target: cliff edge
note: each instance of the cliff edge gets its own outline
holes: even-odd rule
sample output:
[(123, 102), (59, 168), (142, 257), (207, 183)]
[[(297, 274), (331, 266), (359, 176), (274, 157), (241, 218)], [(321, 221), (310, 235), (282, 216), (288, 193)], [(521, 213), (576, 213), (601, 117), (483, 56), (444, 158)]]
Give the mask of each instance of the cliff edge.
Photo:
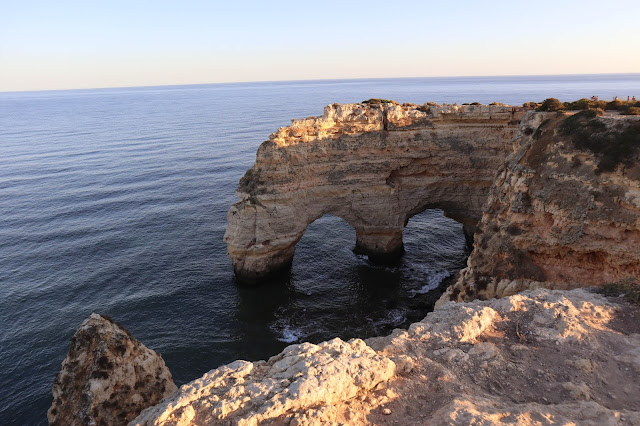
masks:
[[(230, 363), (176, 390), (161, 359), (107, 319), (94, 315), (77, 332), (54, 387), (54, 404), (49, 412), (50, 423), (89, 424), (130, 422), (137, 425), (204, 424), (466, 424), (521, 423), (530, 424), (576, 423), (598, 425), (640, 424), (640, 307), (618, 298), (608, 298), (587, 289), (572, 289), (640, 277), (640, 123), (636, 117), (602, 116), (593, 111), (574, 114), (523, 111), (509, 107), (447, 107), (352, 104), (328, 106), (323, 117), (302, 120), (280, 130), (259, 148), (256, 164), (241, 180), (237, 193), (242, 199), (230, 209), (226, 241), (237, 274), (257, 280), (288, 264), (306, 225), (327, 212), (343, 217), (356, 229), (357, 246), (372, 256), (397, 254), (402, 247), (402, 228), (411, 215), (428, 208), (441, 208), (474, 235), (474, 249), (465, 268), (425, 320), (385, 337), (293, 345), (267, 361)], [(150, 387), (139, 392), (138, 366), (150, 367), (141, 377), (152, 378)]]
[(307, 343), (291, 346), (269, 360), (256, 362), (237, 361), (207, 373), (203, 377), (181, 387), (178, 392), (158, 405), (142, 412), (131, 425), (221, 424), (242, 425), (272, 424), (277, 425), (398, 424), (408, 425), (491, 424), (502, 423), (535, 424), (575, 423), (593, 425), (640, 424), (640, 335), (638, 306), (580, 289), (571, 291), (553, 291), (540, 289), (501, 299), (465, 303), (447, 303), (407, 330), (396, 330), (390, 336), (346, 342), (336, 339), (316, 345)]

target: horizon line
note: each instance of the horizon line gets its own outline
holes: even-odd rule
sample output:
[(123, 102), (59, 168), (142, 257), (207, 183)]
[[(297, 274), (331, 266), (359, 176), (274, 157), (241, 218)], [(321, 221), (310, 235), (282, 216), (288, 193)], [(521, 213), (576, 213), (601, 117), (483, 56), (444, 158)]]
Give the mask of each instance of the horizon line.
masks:
[(461, 78), (495, 78), (500, 77), (504, 78), (515, 77), (554, 77), (577, 76), (598, 76), (631, 75), (640, 75), (640, 72), (620, 72), (618, 73), (589, 73), (543, 74), (518, 74), (496, 75), (470, 75), (448, 76), (424, 76), (402, 77), (367, 77), (345, 78), (307, 79), (273, 80), (239, 81), (174, 84), (146, 85), (104, 86), (87, 88), (40, 89), (32, 90), (16, 90), (0, 91), (0, 94), (17, 93), (26, 93), (49, 92), (105, 90), (114, 89), (127, 89), (160, 88), (194, 86), (227, 85), (256, 83), (254, 84), (271, 83), (287, 83), (320, 82), (370, 80), (433, 79), (441, 79), (448, 78), (452, 79)]

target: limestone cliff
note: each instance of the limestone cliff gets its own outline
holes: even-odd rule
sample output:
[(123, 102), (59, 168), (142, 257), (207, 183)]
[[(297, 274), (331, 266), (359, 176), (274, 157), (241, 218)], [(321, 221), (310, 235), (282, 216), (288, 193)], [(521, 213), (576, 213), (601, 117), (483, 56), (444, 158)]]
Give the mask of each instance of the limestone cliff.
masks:
[(344, 342), (338, 339), (316, 345), (308, 344), (292, 345), (265, 363), (238, 361), (211, 371), (199, 379), (185, 385), (169, 399), (142, 412), (131, 425), (225, 424), (234, 425), (280, 424), (303, 425), (374, 424), (433, 425), (466, 424), (567, 424), (608, 425), (640, 424), (640, 337), (637, 319), (640, 309), (617, 299), (609, 299), (585, 290), (555, 291), (541, 289), (501, 299), (468, 303), (447, 303), (407, 330), (396, 330), (390, 336)]
[(175, 392), (177, 388), (174, 383), (170, 373), (160, 355), (144, 346), (126, 330), (109, 319), (93, 313), (88, 319), (83, 322), (72, 338), (68, 353), (55, 380), (53, 388), (54, 401), (48, 412), (48, 420), (51, 425), (106, 425), (125, 424), (133, 419), (145, 408), (158, 403), (163, 398)]
[[(559, 289), (588, 286), (640, 275), (640, 163), (637, 150), (604, 149), (579, 141), (587, 129), (603, 136), (596, 141), (612, 142), (640, 126), (638, 119), (610, 116), (567, 121), (567, 114), (524, 112), (509, 106), (329, 105), (322, 117), (297, 121), (280, 130), (259, 148), (255, 165), (242, 179), (237, 191), (241, 200), (229, 210), (226, 240), (236, 273), (244, 279), (259, 279), (290, 263), (295, 246), (309, 223), (328, 212), (346, 219), (356, 230), (358, 247), (372, 257), (396, 255), (402, 250), (402, 229), (411, 216), (427, 208), (440, 208), (475, 234), (474, 250), (458, 279), (424, 320), (382, 338), (294, 345), (267, 361), (238, 361), (214, 370), (170, 394), (175, 387), (161, 360), (121, 329), (99, 316), (92, 316), (77, 333), (54, 387), (55, 402), (48, 415), (52, 423), (116, 422), (133, 419), (141, 409), (170, 395), (162, 403), (144, 410), (131, 424), (401, 424), (579, 423), (597, 425), (640, 424), (640, 327), (640, 307), (582, 289), (522, 291), (540, 287)], [(139, 377), (152, 378), (150, 387), (138, 391)], [(583, 129), (573, 135), (565, 128)], [(149, 367), (138, 375), (138, 365)]]
[(440, 208), (448, 216), (462, 223), (468, 235), (472, 235), (482, 215), (482, 208), (496, 172), (513, 149), (512, 144), (523, 111), (518, 107), (496, 106), (473, 106), (399, 105), (388, 103), (335, 105), (326, 106), (323, 116), (293, 121), (291, 126), (280, 129), (258, 148), (256, 163), (241, 180), (237, 190), (240, 201), (230, 208), (225, 239), (236, 274), (241, 279), (256, 280), (289, 265), (293, 257), (295, 246), (310, 223), (328, 213), (344, 218), (356, 231), (356, 248), (374, 260), (393, 258), (402, 252), (402, 231), (410, 217), (428, 208)]
[[(517, 150), (500, 169), (490, 191), (467, 267), (441, 300), (466, 300), (506, 296), (530, 288), (572, 288), (640, 277), (640, 160), (637, 149), (625, 146), (625, 135), (636, 135), (629, 140), (629, 145), (640, 143), (640, 123), (637, 118), (618, 116), (592, 117), (587, 119), (584, 113), (571, 117), (561, 113), (529, 113), (523, 118), (516, 142)], [(592, 132), (600, 136), (592, 141), (597, 145), (589, 149), (584, 139), (592, 138)], [(572, 138), (571, 129), (580, 131)]]

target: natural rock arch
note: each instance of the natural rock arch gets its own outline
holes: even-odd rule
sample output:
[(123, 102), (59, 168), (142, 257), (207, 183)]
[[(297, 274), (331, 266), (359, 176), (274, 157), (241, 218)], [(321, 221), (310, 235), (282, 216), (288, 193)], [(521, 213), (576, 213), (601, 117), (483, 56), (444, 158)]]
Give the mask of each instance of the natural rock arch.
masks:
[(237, 192), (241, 200), (230, 208), (225, 239), (237, 278), (246, 281), (260, 280), (290, 265), (298, 242), (309, 224), (326, 214), (333, 214), (346, 220), (356, 231), (356, 248), (376, 261), (397, 257), (403, 251), (402, 232), (410, 217), (429, 208), (439, 208), (448, 216), (463, 224), (466, 234), (472, 235), (482, 214), (482, 207), (497, 170), (513, 150), (512, 145), (522, 113), (520, 108), (501, 106), (435, 106), (397, 105), (388, 103), (369, 105), (360, 104), (332, 105), (326, 107), (322, 117), (293, 121), (291, 126), (279, 129), (258, 150), (255, 164), (240, 181)]

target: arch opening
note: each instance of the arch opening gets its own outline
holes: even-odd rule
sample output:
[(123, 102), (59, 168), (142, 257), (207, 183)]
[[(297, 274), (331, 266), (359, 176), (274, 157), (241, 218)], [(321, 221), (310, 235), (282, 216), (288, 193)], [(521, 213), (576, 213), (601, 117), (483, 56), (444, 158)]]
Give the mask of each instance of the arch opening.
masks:
[(419, 320), (430, 311), (441, 294), (447, 279), (463, 266), (468, 255), (462, 225), (444, 216), (442, 210), (425, 210), (410, 219), (403, 233), (406, 250), (404, 255), (393, 265), (375, 263), (353, 250), (356, 229), (346, 220), (328, 213), (309, 224), (296, 246), (291, 268), (285, 283), (278, 288), (286, 293), (275, 310), (269, 327), (281, 342), (288, 343), (303, 341), (317, 342), (338, 336), (344, 339), (381, 335)]
[(472, 249), (468, 244), (467, 236), (464, 230), (464, 224), (447, 216), (443, 210), (435, 208), (425, 208), (408, 219), (403, 232), (403, 239), (405, 250), (403, 261), (414, 266), (415, 272), (423, 277), (424, 285), (419, 291), (426, 293), (442, 287), (449, 282), (447, 278), (452, 276), (465, 266)]
[[(327, 213), (315, 220), (307, 226), (301, 238), (296, 244), (292, 265), (292, 274), (301, 268), (309, 269), (309, 264), (325, 264), (320, 268), (327, 269), (346, 256), (350, 255), (353, 249), (356, 238), (356, 232), (353, 226), (346, 220), (339, 216), (329, 213)], [(322, 272), (319, 268), (317, 272)]]

